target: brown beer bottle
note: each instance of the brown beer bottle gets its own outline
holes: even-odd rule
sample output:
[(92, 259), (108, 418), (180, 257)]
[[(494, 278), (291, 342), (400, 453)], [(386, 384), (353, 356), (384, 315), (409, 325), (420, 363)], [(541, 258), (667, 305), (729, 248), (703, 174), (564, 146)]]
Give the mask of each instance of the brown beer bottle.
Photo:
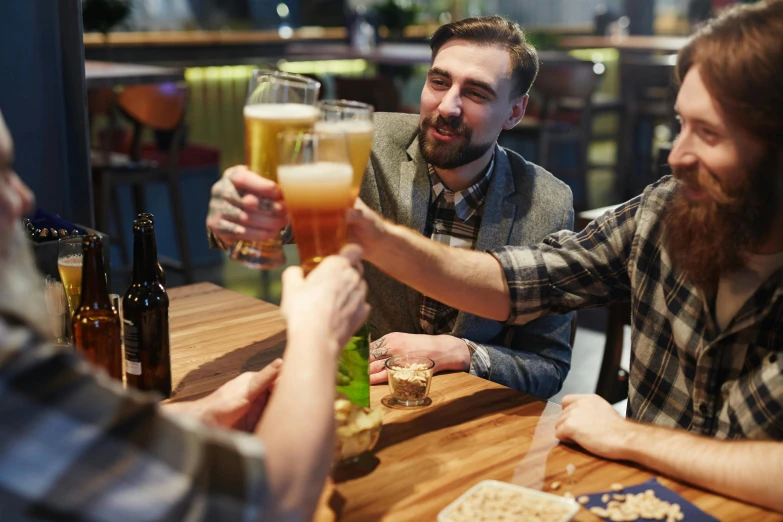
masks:
[[(149, 220), (153, 228), (152, 237), (153, 235), (153, 241), (156, 246), (156, 242), (154, 230), (154, 215), (150, 213), (139, 213), (138, 216), (139, 219), (145, 219)], [(158, 274), (161, 283), (165, 289), (166, 283), (165, 273), (160, 262), (156, 259)]]
[(107, 288), (106, 275), (102, 253), (102, 242), (98, 236), (90, 234), (83, 239), (83, 257), (81, 302), (72, 319), (72, 325), (76, 350), (96, 365), (105, 369), (112, 378), (122, 381), (121, 324), (118, 312), (112, 305)]
[(153, 226), (148, 219), (136, 219), (134, 223), (134, 256), (132, 281), (123, 299), (125, 352), (127, 385), (144, 391), (154, 390), (166, 397), (170, 397), (172, 384), (171, 376), (169, 322), (169, 301), (165, 289), (160, 281), (157, 270), (157, 254), (153, 234)]

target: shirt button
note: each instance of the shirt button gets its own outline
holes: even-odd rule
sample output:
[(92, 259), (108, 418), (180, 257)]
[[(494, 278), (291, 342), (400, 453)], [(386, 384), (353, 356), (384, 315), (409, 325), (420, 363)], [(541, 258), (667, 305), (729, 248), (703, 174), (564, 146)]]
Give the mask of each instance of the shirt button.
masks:
[(706, 415), (708, 410), (707, 404), (703, 402), (699, 405), (699, 411), (704, 415)]
[(769, 361), (770, 363), (774, 363), (776, 362), (778, 357), (777, 354), (774, 353), (769, 356)]

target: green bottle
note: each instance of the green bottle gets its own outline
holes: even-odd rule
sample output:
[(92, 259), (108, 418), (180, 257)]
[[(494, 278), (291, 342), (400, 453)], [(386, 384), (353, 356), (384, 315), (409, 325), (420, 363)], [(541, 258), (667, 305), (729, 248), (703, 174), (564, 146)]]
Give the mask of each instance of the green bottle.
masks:
[(353, 404), (362, 407), (370, 407), (369, 389), (370, 385), (369, 372), (369, 357), (370, 329), (369, 324), (365, 323), (350, 340), (343, 350), (338, 361), (338, 370), (336, 382), (338, 393), (345, 395)]

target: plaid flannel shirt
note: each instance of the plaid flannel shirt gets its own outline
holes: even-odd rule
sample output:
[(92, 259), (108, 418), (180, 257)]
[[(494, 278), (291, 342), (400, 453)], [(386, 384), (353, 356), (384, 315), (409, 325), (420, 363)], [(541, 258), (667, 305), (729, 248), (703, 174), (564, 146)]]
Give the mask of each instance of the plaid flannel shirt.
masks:
[(252, 435), (208, 428), (194, 419), (160, 413), (155, 396), (123, 390), (121, 385), (70, 352), (52, 347), (17, 319), (4, 314), (0, 316), (0, 490), (1, 520), (121, 520), (125, 521), (218, 520), (254, 521), (262, 519), (267, 496), (263, 444)]
[[(435, 241), (454, 247), (469, 249), (474, 249), (478, 238), (484, 206), (494, 166), (494, 154), (486, 172), (475, 184), (461, 191), (453, 192), (447, 188), (437, 174), (432, 165), (428, 165), (432, 191), (430, 203), (425, 224), (424, 235)], [(450, 334), (454, 328), (459, 311), (427, 296), (423, 296), (420, 311), (420, 324), (424, 333), (432, 335)], [(485, 378), (489, 375), (490, 357), (486, 347), (463, 338), (471, 353), (470, 373)]]
[(597, 219), (581, 232), (559, 232), (548, 237), (540, 246), (529, 248), (508, 247), (495, 251), (509, 285), (512, 311), (509, 322), (521, 322), (548, 313), (558, 313), (630, 300), (632, 307), (632, 345), (628, 411), (629, 418), (727, 439), (762, 439), (783, 440), (783, 300), (783, 268), (773, 273), (754, 293), (722, 332), (716, 325), (710, 298), (673, 265), (664, 243), (666, 233), (662, 218), (678, 184), (668, 176), (645, 190), (643, 194)]

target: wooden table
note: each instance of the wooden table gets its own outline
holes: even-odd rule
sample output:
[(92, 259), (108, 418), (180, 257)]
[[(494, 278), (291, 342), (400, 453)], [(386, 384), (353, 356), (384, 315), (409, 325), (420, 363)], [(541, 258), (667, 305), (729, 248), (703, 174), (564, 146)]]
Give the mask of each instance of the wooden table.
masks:
[[(606, 490), (615, 481), (628, 486), (643, 482), (656, 475), (637, 467), (599, 459), (573, 447), (559, 444), (554, 435), (554, 424), (561, 407), (461, 372), (434, 376), (428, 406), (407, 409), (389, 404), (387, 384), (371, 387), (372, 405), (385, 408), (384, 426), (374, 454), (365, 454), (357, 465), (336, 470), (325, 489), (316, 522), (385, 520), (402, 521), (434, 521), (439, 511), (480, 480), (495, 479), (547, 491), (554, 480), (563, 482), (557, 492), (578, 495)], [(171, 289), (171, 344), (175, 399), (193, 398), (210, 391), (243, 370), (259, 369), (281, 353), (284, 345), (284, 325), (276, 306), (205, 283)], [(780, 521), (782, 516), (663, 478), (658, 480), (719, 520)], [(587, 522), (600, 520), (583, 509), (574, 520)], [(570, 482), (567, 476), (566, 465), (577, 467)]]
[(105, 87), (113, 87), (117, 85), (147, 84), (169, 82), (176, 82), (184, 80), (184, 70), (180, 68), (162, 67), (158, 66), (94, 61), (86, 60), (85, 65), (86, 88)]
[(173, 400), (192, 399), (207, 394), (243, 371), (260, 369), (282, 354), (285, 344), (285, 324), (277, 306), (220, 287), (209, 282), (168, 289), (170, 301), (170, 322)]
[(630, 35), (622, 37), (600, 36), (568, 36), (559, 39), (557, 44), (559, 48), (566, 49), (615, 48), (621, 51), (637, 51), (671, 53), (677, 53), (688, 41), (688, 37)]

